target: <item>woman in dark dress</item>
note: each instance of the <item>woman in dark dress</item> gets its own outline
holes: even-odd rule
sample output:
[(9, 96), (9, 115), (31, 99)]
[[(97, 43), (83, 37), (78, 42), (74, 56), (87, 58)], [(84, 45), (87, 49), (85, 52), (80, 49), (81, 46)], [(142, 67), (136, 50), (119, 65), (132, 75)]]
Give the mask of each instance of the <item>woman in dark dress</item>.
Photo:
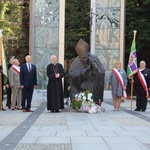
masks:
[(53, 54), (50, 58), (51, 62), (52, 63), (47, 66), (47, 75), (49, 79), (48, 78), (47, 93), (47, 110), (50, 110), (52, 112), (58, 112), (61, 110), (59, 109), (64, 109), (64, 97), (62, 83), (62, 79), (65, 75), (64, 70), (62, 64), (58, 63), (57, 62), (57, 57), (54, 55)]

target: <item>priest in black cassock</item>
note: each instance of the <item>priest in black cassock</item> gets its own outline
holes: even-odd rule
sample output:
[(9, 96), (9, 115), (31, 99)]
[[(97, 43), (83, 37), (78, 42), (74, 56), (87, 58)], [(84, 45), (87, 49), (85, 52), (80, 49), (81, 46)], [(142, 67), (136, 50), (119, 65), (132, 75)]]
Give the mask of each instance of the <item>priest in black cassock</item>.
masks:
[(49, 79), (48, 78), (47, 93), (47, 110), (50, 110), (52, 112), (58, 112), (61, 110), (59, 109), (64, 109), (64, 97), (62, 83), (62, 79), (65, 75), (64, 70), (62, 64), (58, 63), (57, 62), (57, 57), (54, 55), (53, 54), (50, 58), (51, 62), (52, 63), (47, 66), (47, 75)]

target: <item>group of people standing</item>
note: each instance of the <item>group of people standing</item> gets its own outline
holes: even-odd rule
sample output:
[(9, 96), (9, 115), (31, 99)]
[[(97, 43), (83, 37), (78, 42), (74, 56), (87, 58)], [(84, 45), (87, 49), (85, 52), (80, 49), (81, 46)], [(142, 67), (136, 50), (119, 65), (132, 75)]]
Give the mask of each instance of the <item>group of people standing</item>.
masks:
[[(60, 109), (64, 109), (63, 93), (62, 86), (62, 79), (65, 75), (64, 70), (61, 64), (57, 62), (57, 58), (54, 54), (51, 57), (51, 62), (52, 63), (47, 66), (47, 75), (49, 79), (48, 81), (47, 92), (47, 110), (49, 110), (52, 112), (59, 112)], [(144, 61), (140, 61), (139, 66), (136, 73), (133, 75), (132, 79), (129, 79), (130, 82), (134, 82), (134, 86), (136, 97), (136, 109), (133, 111), (142, 111), (142, 112), (146, 111), (147, 105), (147, 99), (149, 95), (150, 85), (150, 69), (146, 68), (146, 62)], [(112, 95), (113, 101), (114, 111), (118, 110), (119, 111), (121, 110), (120, 105), (121, 105), (122, 97), (125, 98), (127, 97), (126, 90), (127, 84), (128, 82), (126, 73), (124, 69), (121, 69), (121, 62), (117, 61), (109, 76), (109, 87), (111, 91), (112, 89)]]
[[(139, 67), (134, 75), (130, 78), (130, 82), (133, 82), (134, 84), (135, 93), (136, 97), (136, 109), (133, 111), (140, 111), (144, 112), (146, 110), (147, 106), (147, 99), (149, 95), (150, 85), (150, 69), (146, 68), (146, 62), (144, 61), (140, 61), (139, 66)], [(127, 81), (127, 77), (126, 73), (124, 69), (121, 69), (121, 63), (116, 61), (115, 66), (112, 70), (109, 76), (109, 87), (112, 92), (112, 96), (113, 100), (114, 111), (117, 110), (121, 110), (120, 108), (121, 102), (121, 98), (124, 97), (124, 98), (127, 97), (126, 92)]]
[[(28, 55), (25, 58), (26, 62), (20, 66), (20, 62), (16, 59), (14, 57), (10, 59), (8, 74), (8, 80), (9, 82), (5, 84), (7, 91), (7, 99), (6, 106), (12, 110), (22, 110), (22, 112), (33, 112), (33, 110), (31, 110), (31, 105), (32, 97), (34, 89), (35, 88), (37, 87), (37, 75), (36, 66), (31, 63), (31, 57), (32, 56)], [(53, 54), (50, 58), (51, 62), (52, 63), (47, 66), (47, 75), (49, 79), (48, 81), (47, 92), (47, 110), (49, 110), (52, 112), (60, 112), (60, 109), (64, 109), (64, 102), (63, 97), (64, 99), (62, 83), (62, 79), (65, 75), (63, 67), (60, 63), (57, 63), (57, 57)], [(3, 110), (5, 110), (4, 107)]]
[[(26, 62), (23, 65), (19, 66), (20, 64), (18, 60), (18, 59), (13, 58), (11, 61), (11, 65), (9, 69), (9, 85), (11, 89), (11, 102), (9, 106), (6, 104), (11, 110), (15, 110), (15, 109), (19, 110), (22, 109), (22, 112), (33, 112), (31, 109), (31, 105), (32, 97), (34, 89), (35, 88), (37, 87), (37, 75), (36, 66), (31, 63), (31, 57), (32, 56), (28, 55), (25, 58)], [(64, 109), (64, 97), (63, 92), (62, 79), (65, 75), (63, 65), (57, 62), (57, 58), (54, 54), (50, 58), (51, 62), (47, 67), (47, 71), (46, 69), (48, 79), (47, 92), (47, 109), (51, 112), (60, 112), (61, 109)], [(135, 91), (136, 95), (136, 109), (133, 111), (145, 111), (147, 106), (147, 99), (149, 95), (150, 85), (150, 69), (146, 68), (146, 64), (145, 61), (140, 61), (139, 66), (136, 73), (134, 74), (132, 79), (129, 81), (134, 82)], [(128, 82), (126, 73), (124, 69), (121, 69), (121, 62), (117, 61), (109, 76), (109, 87), (112, 92), (114, 111), (118, 110), (119, 111), (120, 111), (121, 99), (123, 97), (127, 97), (126, 93), (126, 89), (127, 83)]]
[[(12, 110), (16, 110), (14, 109), (21, 110), (22, 108), (22, 112), (33, 112), (31, 109), (31, 103), (33, 92), (34, 87), (38, 86), (37, 85), (37, 79), (36, 70), (36, 66), (31, 63), (31, 56), (29, 55), (28, 54), (25, 58), (26, 62), (22, 65), (20, 67), (20, 63), (17, 58), (16, 60), (13, 56), (10, 61), (10, 64), (8, 72), (8, 83), (4, 83), (6, 87), (7, 91), (7, 101), (6, 106)], [(11, 97), (10, 95), (11, 93)]]

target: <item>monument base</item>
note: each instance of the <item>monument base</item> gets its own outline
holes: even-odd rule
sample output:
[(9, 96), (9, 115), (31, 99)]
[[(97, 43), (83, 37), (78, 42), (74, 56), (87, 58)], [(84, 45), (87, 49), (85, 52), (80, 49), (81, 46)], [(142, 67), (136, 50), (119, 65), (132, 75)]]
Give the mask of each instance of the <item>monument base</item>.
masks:
[(37, 101), (47, 101), (47, 90), (45, 89), (34, 89), (34, 91), (33, 95), (32, 100)]
[[(33, 99), (32, 97), (33, 100), (42, 101), (47, 101), (47, 90), (45, 89), (35, 89), (33, 95)], [(112, 99), (111, 92), (110, 90), (104, 90), (104, 102), (108, 100)], [(66, 100), (65, 97), (64, 100)]]

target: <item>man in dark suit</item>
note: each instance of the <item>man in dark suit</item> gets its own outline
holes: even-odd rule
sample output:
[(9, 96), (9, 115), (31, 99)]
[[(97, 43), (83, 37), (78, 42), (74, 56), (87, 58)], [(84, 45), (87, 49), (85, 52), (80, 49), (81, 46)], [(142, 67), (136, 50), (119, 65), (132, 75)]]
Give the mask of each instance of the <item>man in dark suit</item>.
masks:
[(20, 84), (22, 88), (22, 112), (34, 112), (29, 108), (31, 108), (31, 104), (33, 92), (34, 89), (37, 85), (37, 79), (36, 66), (32, 64), (31, 63), (31, 56), (29, 55), (28, 54), (25, 58), (26, 61), (27, 62), (22, 65), (21, 64), (20, 73)]
[(146, 110), (147, 106), (147, 97), (149, 96), (150, 82), (150, 69), (146, 68), (146, 62), (144, 61), (140, 61), (139, 67), (136, 74), (134, 75), (134, 79), (136, 94), (136, 109), (133, 111), (140, 111), (144, 112)]

